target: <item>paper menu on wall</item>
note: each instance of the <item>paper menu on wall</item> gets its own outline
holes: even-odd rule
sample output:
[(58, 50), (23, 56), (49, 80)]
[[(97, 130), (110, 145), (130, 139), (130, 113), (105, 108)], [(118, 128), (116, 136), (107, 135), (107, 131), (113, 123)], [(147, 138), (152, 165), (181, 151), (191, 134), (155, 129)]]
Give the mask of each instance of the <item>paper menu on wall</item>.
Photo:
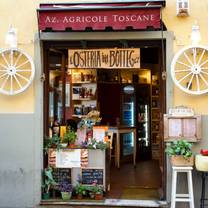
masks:
[(97, 127), (93, 127), (93, 138), (96, 139), (97, 142), (101, 141), (104, 142), (105, 140), (106, 133), (108, 129), (106, 126), (95, 126)]
[(75, 149), (71, 150), (67, 149), (68, 150), (62, 150), (56, 151), (56, 167), (59, 168), (70, 168), (81, 167), (81, 150), (79, 149)]
[(169, 137), (180, 137), (182, 134), (182, 120), (180, 119), (170, 119), (169, 122)]
[(196, 125), (196, 119), (184, 119), (183, 123), (184, 129), (184, 137), (196, 137), (197, 132)]

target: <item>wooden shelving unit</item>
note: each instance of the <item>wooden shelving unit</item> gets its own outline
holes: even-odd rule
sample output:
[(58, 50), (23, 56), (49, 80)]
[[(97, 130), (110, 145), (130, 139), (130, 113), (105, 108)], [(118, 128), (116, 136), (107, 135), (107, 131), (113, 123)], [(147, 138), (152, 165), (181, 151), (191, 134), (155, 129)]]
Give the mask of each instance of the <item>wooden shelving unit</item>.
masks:
[(72, 110), (73, 114), (72, 116), (76, 118), (82, 118), (86, 116), (91, 110), (97, 109), (97, 93), (96, 70), (94, 69), (84, 69), (86, 70), (80, 69), (72, 69)]
[(159, 160), (160, 156), (159, 154), (160, 146), (160, 109), (160, 105), (159, 86), (159, 78), (157, 74), (152, 74), (151, 81), (151, 141), (152, 159), (154, 159)]

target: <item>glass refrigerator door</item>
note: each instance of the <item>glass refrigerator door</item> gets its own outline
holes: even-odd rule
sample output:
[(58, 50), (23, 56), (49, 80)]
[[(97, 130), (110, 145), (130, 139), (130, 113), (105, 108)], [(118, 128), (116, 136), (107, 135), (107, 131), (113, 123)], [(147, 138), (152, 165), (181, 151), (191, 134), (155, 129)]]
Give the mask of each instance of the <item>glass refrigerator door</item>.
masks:
[(124, 114), (122, 116), (123, 120), (123, 125), (132, 126), (134, 126), (134, 102), (127, 102), (123, 103), (122, 113)]
[(143, 141), (145, 144), (145, 146), (149, 146), (149, 112), (148, 105), (146, 104), (140, 104), (138, 107), (138, 137), (139, 141)]
[[(134, 106), (134, 102), (125, 102), (124, 101), (122, 110), (123, 116), (122, 114), (123, 121), (123, 125), (130, 126), (134, 126), (135, 124), (135, 115)], [(131, 133), (127, 133), (129, 134), (124, 134), (122, 135), (123, 141), (123, 156), (125, 156), (133, 154), (133, 134)]]

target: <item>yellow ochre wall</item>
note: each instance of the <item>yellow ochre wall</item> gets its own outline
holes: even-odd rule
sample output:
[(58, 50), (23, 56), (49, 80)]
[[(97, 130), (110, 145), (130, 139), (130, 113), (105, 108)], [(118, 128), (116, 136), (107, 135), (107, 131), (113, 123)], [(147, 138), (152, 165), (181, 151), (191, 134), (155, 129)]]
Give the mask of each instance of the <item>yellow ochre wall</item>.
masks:
[[(63, 0), (59, 1), (49, 0), (46, 1), (42, 0), (0, 0), (0, 47), (1, 49), (5, 48), (5, 35), (9, 28), (9, 25), (13, 25), (17, 29), (18, 35), (18, 47), (24, 50), (34, 58), (34, 35), (38, 32), (36, 8), (38, 8), (40, 3), (55, 3), (74, 2), (76, 1)], [(190, 16), (186, 17), (176, 17), (176, 0), (166, 0), (166, 7), (164, 8), (162, 17), (168, 31), (173, 31), (175, 36), (174, 45), (174, 53), (175, 53), (184, 46), (191, 44), (190, 38), (191, 28), (193, 24), (197, 21), (199, 25), (202, 39), (201, 44), (204, 45), (208, 45), (208, 0), (190, 0)], [(0, 95), (0, 113), (21, 113), (25, 112), (32, 113), (34, 112), (35, 95), (33, 85), (23, 93), (13, 96)], [(179, 105), (185, 105), (193, 108), (197, 113), (204, 114), (208, 114), (208, 107), (207, 109), (208, 98), (208, 94), (197, 96), (189, 95), (174, 87), (174, 106)], [(79, 0), (78, 2), (90, 2), (90, 0), (84, 1)]]
[[(168, 30), (174, 32), (175, 39), (174, 42), (174, 54), (183, 47), (191, 44), (190, 37), (192, 26), (197, 20), (198, 25), (200, 26), (201, 40), (200, 44), (203, 45), (208, 46), (208, 0), (190, 0), (190, 15), (187, 17), (176, 17), (176, 0), (166, 0), (166, 6), (163, 10), (163, 19)], [(173, 104), (174, 106), (183, 105), (193, 108), (196, 113), (201, 114), (208, 114), (208, 109), (207, 105), (208, 101), (208, 94), (201, 95), (195, 96), (197, 95), (190, 95), (182, 91), (178, 87), (174, 87), (173, 95), (174, 93)]]

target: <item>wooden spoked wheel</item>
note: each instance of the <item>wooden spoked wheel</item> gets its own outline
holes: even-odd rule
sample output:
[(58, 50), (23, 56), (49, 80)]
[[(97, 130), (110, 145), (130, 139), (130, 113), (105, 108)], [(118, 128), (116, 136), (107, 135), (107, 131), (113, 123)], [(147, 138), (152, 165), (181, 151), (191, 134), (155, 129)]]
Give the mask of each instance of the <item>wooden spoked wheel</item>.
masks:
[(13, 48), (9, 49), (5, 49), (0, 51), (0, 93), (8, 95), (13, 95), (18, 94), (24, 91), (29, 87), (33, 80), (35, 72), (34, 64), (32, 58), (27, 54), (19, 49), (15, 48), (16, 49)]
[(189, 94), (200, 95), (208, 92), (208, 48), (203, 46), (187, 46), (189, 47), (185, 47), (178, 52), (173, 59), (171, 65), (171, 75), (174, 82), (180, 89)]

